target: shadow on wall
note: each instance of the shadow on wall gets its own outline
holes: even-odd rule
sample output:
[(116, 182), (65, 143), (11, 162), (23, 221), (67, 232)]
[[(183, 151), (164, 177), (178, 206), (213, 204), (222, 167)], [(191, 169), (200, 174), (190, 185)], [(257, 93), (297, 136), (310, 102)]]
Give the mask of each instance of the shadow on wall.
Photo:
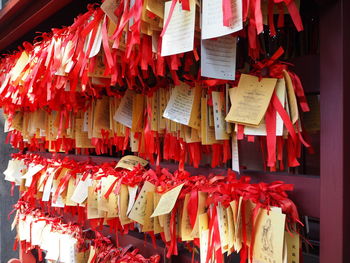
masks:
[(7, 168), (7, 165), (12, 153), (16, 152), (16, 150), (12, 149), (10, 145), (5, 144), (7, 133), (4, 133), (4, 123), (5, 121), (2, 109), (0, 112), (0, 179), (0, 220), (0, 262), (7, 262), (9, 259), (18, 257), (18, 251), (13, 251), (13, 244), (16, 233), (15, 231), (11, 231), (11, 224), (13, 219), (13, 215), (9, 221), (8, 218), (8, 214), (11, 212), (13, 204), (17, 203), (18, 195), (18, 188), (17, 186), (13, 197), (10, 193), (11, 184), (3, 179), (4, 177), (2, 172)]

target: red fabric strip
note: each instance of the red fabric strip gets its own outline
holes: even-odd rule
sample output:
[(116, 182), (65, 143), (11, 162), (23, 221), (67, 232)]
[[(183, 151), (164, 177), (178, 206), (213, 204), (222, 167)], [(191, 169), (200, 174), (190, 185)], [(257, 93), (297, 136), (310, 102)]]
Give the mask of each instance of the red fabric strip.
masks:
[(163, 37), (166, 31), (171, 19), (172, 15), (174, 11), (175, 5), (176, 7), (177, 0), (172, 0), (171, 6), (169, 12), (166, 22), (161, 33), (160, 37)]
[(268, 152), (267, 165), (269, 167), (274, 167), (276, 163), (276, 110), (274, 109), (272, 104), (270, 103), (268, 107), (267, 111), (265, 115), (267, 139), (267, 154)]

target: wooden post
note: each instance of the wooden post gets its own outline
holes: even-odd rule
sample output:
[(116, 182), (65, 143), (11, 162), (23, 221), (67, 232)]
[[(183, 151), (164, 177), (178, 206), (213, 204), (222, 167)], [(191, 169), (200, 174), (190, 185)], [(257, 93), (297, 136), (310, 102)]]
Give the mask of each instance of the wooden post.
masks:
[(350, 95), (349, 66), (349, 14), (345, 12), (349, 10), (349, 0), (339, 0), (337, 1), (328, 1), (329, 3), (322, 8), (320, 16), (320, 85), (321, 111), (321, 162), (320, 217), (320, 236), (321, 240), (320, 259), (321, 263), (333, 262), (331, 263), (349, 262), (350, 256), (349, 238), (350, 220), (349, 212), (350, 206), (349, 172), (350, 160), (349, 135), (350, 137), (349, 120)]

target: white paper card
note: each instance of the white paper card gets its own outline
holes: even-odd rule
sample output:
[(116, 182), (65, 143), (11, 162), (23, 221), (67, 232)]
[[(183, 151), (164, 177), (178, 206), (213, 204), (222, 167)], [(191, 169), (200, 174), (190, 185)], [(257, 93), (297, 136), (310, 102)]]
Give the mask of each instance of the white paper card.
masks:
[(60, 246), (59, 257), (59, 261), (63, 263), (74, 263), (76, 262), (75, 257), (75, 245), (77, 242), (77, 240), (71, 236), (67, 234), (62, 234), (60, 237)]
[[(194, 40), (195, 18), (195, 0), (189, 0), (190, 6), (190, 11), (182, 10), (182, 5), (178, 0), (175, 6), (172, 16), (164, 35), (162, 39), (162, 45), (161, 56), (167, 56), (187, 52), (193, 50)], [(169, 13), (172, 1), (165, 2), (165, 8), (164, 15), (165, 13), (164, 24), (165, 26)]]
[[(50, 200), (52, 200), (51, 205), (53, 207), (59, 207), (63, 208), (65, 207), (65, 203), (63, 198), (62, 195), (59, 194), (56, 201), (54, 202), (53, 198)], [(52, 184), (52, 188), (51, 190), (52, 196), (54, 195), (58, 187), (59, 182), (56, 180), (54, 180)]]
[(39, 164), (37, 165), (33, 164), (29, 164), (29, 166), (27, 170), (26, 174), (25, 174), (21, 177), (27, 180), (26, 181), (25, 186), (28, 187), (30, 186), (32, 181), (32, 177), (37, 173), (41, 171), (44, 167), (44, 166)]
[(51, 232), (48, 234), (49, 240), (48, 239), (47, 253), (45, 259), (50, 260), (56, 261), (59, 259), (60, 245), (60, 234), (55, 232)]
[(54, 169), (53, 167), (49, 167), (46, 172), (46, 176), (48, 176), (48, 178), (45, 184), (42, 199), (42, 201), (46, 201), (45, 202), (49, 201), (51, 192), (52, 185), (55, 173), (54, 174)]
[(33, 217), (31, 215), (27, 215), (24, 221), (24, 233), (23, 237), (24, 239), (22, 240), (25, 240), (30, 243), (31, 241), (31, 233), (30, 235), (31, 229), (31, 224), (33, 220)]
[(37, 221), (32, 223), (32, 231), (31, 235), (32, 235), (31, 239), (31, 243), (33, 246), (40, 245), (40, 244), (42, 237), (42, 232), (46, 224), (46, 221)]
[(138, 191), (138, 186), (132, 187), (128, 186), (129, 201), (128, 204), (127, 213), (128, 215), (131, 210), (133, 206), (136, 199), (137, 189)]
[(91, 58), (95, 56), (99, 53), (101, 47), (102, 41), (102, 30), (103, 20), (101, 20), (98, 26), (98, 27), (94, 42), (91, 49), (89, 56), (89, 58)]
[(82, 203), (87, 199), (88, 195), (88, 187), (92, 185), (92, 182), (90, 177), (87, 177), (85, 181), (81, 180), (79, 182), (76, 188), (75, 189), (73, 194), (71, 198), (71, 201), (81, 204)]
[(189, 86), (184, 83), (183, 82), (181, 86), (175, 86), (172, 92), (170, 99), (164, 112), (163, 117), (182, 124), (188, 125), (190, 120), (192, 109), (194, 97), (195, 89)]
[(209, 235), (209, 229), (208, 229), (200, 232), (200, 240), (201, 244), (200, 249), (200, 261), (201, 263), (205, 263), (206, 261), (208, 251)]
[(235, 132), (232, 136), (232, 170), (238, 172), (238, 173), (240, 172), (239, 165), (239, 158), (238, 143), (237, 136)]
[(242, 13), (242, 0), (231, 0), (232, 6), (233, 19), (232, 24), (229, 28), (223, 25), (223, 13), (222, 0), (203, 0), (202, 5), (203, 3), (202, 26), (202, 39), (207, 39), (214, 38), (230, 34), (238, 31), (243, 28)]
[(6, 170), (3, 172), (5, 176), (5, 180), (12, 182), (14, 182), (17, 184), (19, 184), (21, 180), (22, 172), (22, 171), (25, 167), (23, 160), (11, 159), (13, 160), (9, 160), (8, 166)]
[(134, 93), (133, 91), (128, 89), (125, 93), (124, 97), (123, 97), (117, 110), (113, 118), (116, 121), (124, 125), (129, 128), (133, 127), (132, 126), (132, 117), (133, 101)]
[(237, 38), (232, 36), (227, 36), (216, 39), (202, 40), (201, 51), (201, 75), (207, 77), (220, 79), (231, 80), (235, 80), (236, 58), (236, 42)]
[(50, 241), (50, 235), (52, 227), (51, 225), (47, 224), (46, 225), (43, 230), (42, 233), (41, 237), (40, 246), (42, 250), (48, 250)]
[(214, 119), (215, 139), (218, 140), (229, 140), (229, 136), (226, 132), (225, 118), (226, 114), (225, 107), (225, 99), (224, 94), (223, 92), (219, 92), (213, 91), (212, 94), (213, 107)]
[(18, 237), (20, 241), (26, 240), (25, 239), (25, 220), (24, 222), (23, 218), (20, 218), (18, 222)]

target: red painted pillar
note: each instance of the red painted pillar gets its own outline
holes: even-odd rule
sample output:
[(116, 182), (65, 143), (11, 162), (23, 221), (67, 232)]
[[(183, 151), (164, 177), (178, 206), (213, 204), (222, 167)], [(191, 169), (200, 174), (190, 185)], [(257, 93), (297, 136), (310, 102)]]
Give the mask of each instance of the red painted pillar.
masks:
[(321, 8), (320, 19), (320, 82), (321, 116), (321, 168), (320, 211), (320, 235), (321, 239), (320, 260), (321, 263), (333, 263), (350, 262), (350, 216), (349, 212), (350, 206), (350, 145), (349, 141), (350, 131), (349, 125), (350, 121), (350, 92), (349, 47), (349, 23), (350, 17), (349, 0), (339, 0), (337, 1), (321, 1), (327, 3)]

